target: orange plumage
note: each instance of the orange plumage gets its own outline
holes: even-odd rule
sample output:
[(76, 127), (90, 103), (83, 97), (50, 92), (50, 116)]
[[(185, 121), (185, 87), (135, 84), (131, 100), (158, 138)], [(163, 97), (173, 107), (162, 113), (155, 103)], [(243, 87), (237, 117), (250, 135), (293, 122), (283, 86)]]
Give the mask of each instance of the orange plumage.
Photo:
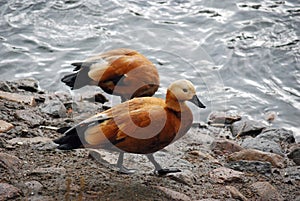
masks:
[[(159, 98), (151, 97), (135, 98), (115, 106), (110, 109), (100, 113), (80, 123), (67, 131), (63, 137), (53, 142), (60, 144), (58, 149), (70, 149), (88, 147), (116, 150), (122, 153), (127, 152), (141, 154), (151, 154), (158, 151), (184, 135), (188, 131), (192, 124), (193, 118), (192, 112), (184, 101), (191, 101), (199, 107), (204, 108), (206, 107), (198, 100), (194, 87), (191, 82), (184, 80), (180, 80), (173, 83), (169, 86), (165, 100)], [(157, 164), (152, 155), (150, 155), (150, 160), (155, 166), (156, 170), (163, 169)]]
[(158, 72), (154, 64), (144, 56), (135, 50), (122, 48), (120, 49), (115, 49), (90, 58), (83, 62), (73, 63), (75, 73), (67, 75), (62, 78), (62, 82), (71, 87), (71, 89), (77, 89), (87, 85), (96, 85), (109, 94), (121, 96), (123, 102), (124, 101), (136, 97), (152, 96), (157, 90), (159, 86), (159, 77)]

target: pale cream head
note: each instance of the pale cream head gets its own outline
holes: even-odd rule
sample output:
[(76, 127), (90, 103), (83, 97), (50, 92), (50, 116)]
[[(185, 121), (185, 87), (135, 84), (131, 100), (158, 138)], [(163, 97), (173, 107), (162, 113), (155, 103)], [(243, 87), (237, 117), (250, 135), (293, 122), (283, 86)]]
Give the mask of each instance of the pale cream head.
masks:
[(185, 101), (190, 100), (196, 95), (196, 91), (194, 86), (190, 81), (183, 79), (179, 80), (178, 80), (170, 84), (170, 85), (168, 88), (169, 92), (170, 90), (175, 97), (180, 101)]

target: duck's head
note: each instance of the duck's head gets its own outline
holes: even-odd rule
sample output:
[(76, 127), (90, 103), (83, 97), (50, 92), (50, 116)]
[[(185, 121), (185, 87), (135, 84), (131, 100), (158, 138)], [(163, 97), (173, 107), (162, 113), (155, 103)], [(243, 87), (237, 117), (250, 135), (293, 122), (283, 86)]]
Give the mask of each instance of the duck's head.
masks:
[(170, 85), (168, 88), (168, 93), (172, 92), (170, 93), (174, 96), (175, 96), (178, 102), (190, 101), (196, 105), (201, 108), (205, 108), (205, 106), (199, 99), (196, 94), (196, 91), (194, 86), (190, 81), (183, 79), (179, 80), (178, 80), (170, 84)]

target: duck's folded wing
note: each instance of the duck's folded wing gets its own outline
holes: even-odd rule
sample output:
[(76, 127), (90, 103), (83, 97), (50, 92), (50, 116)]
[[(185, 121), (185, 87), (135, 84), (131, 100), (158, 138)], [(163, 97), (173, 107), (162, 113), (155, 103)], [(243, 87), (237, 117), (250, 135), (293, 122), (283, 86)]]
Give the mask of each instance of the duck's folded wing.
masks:
[(114, 116), (114, 121), (118, 128), (118, 132), (116, 136), (116, 140), (120, 140), (129, 136), (130, 137), (138, 139), (148, 139), (153, 137), (157, 135), (162, 131), (165, 126), (167, 122), (167, 116), (166, 111), (163, 107), (159, 106), (152, 106), (154, 107), (149, 107), (136, 110), (128, 112), (123, 112), (122, 115), (118, 115)]
[(110, 119), (111, 118), (105, 115), (96, 115), (92, 117), (84, 121), (83, 121), (76, 125), (65, 131), (64, 136), (54, 140), (55, 143), (59, 144), (58, 149), (64, 149), (66, 150), (80, 148), (84, 147), (89, 146), (90, 143), (86, 141), (85, 133), (90, 129), (95, 127)]

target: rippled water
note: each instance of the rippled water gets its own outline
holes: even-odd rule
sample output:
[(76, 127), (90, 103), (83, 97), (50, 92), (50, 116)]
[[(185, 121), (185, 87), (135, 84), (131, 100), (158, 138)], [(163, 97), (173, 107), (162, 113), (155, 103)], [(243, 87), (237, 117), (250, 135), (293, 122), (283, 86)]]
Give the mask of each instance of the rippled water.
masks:
[(93, 0), (0, 0), (0, 56), (0, 79), (8, 80), (26, 77), (33, 77), (39, 80), (41, 87), (52, 91), (61, 90), (68, 90), (60, 81), (61, 76), (72, 70), (71, 62), (81, 60), (91, 55), (111, 49), (121, 47), (127, 47), (139, 50), (155, 63), (161, 75), (162, 87), (157, 95), (161, 97), (170, 81), (182, 78), (188, 78), (196, 85), (202, 100), (208, 107), (198, 119), (204, 120), (210, 111), (215, 110), (237, 111), (261, 119), (266, 112), (271, 111), (278, 113), (277, 125), (300, 131), (299, 127), (300, 105), (300, 75), (299, 71), (300, 45), (299, 39), (300, 31), (300, 4), (298, 0), (284, 1), (219, 1), (165, 0), (151, 1)]

